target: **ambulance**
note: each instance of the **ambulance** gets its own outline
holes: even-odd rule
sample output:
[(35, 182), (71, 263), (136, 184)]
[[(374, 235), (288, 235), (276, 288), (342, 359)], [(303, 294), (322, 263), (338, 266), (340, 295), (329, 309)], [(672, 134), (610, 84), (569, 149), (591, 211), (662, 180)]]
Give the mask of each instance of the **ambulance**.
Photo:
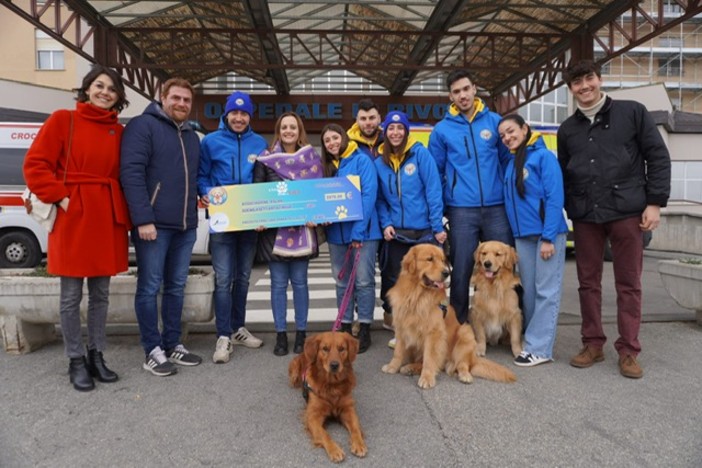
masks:
[(25, 185), (22, 173), (22, 165), (25, 153), (33, 141), (42, 124), (38, 123), (6, 123), (0, 122), (0, 268), (21, 268), (34, 267), (42, 261), (47, 249), (47, 231), (30, 217), (26, 213), (21, 195)]

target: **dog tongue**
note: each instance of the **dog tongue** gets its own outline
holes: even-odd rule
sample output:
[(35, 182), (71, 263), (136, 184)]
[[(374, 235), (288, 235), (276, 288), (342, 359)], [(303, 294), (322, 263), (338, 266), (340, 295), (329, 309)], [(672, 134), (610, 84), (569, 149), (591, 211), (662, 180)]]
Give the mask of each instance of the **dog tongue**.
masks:
[(487, 278), (492, 278), (494, 276), (494, 272), (490, 271), (485, 271), (484, 273)]
[(446, 286), (444, 282), (434, 282), (435, 286), (439, 289), (445, 289), (445, 285)]

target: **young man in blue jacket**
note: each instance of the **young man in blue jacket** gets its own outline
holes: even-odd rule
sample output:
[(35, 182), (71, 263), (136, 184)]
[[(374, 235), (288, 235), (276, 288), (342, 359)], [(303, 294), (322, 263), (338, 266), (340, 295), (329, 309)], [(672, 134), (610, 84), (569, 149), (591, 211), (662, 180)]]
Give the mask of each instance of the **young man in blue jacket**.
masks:
[[(152, 102), (141, 115), (131, 120), (125, 129), (122, 137), (120, 178), (134, 227), (131, 237), (135, 247), (138, 272), (135, 309), (146, 358), (142, 368), (158, 376), (166, 376), (178, 372), (173, 363), (186, 366), (198, 365), (203, 360), (186, 349), (181, 342), (181, 320), (185, 287), (197, 226), (197, 194), (196, 179), (200, 149), (199, 138), (187, 121), (191, 111), (194, 92), (192, 85), (184, 79), (172, 78), (164, 83), (161, 93), (161, 102)], [(157, 298), (163, 282), (161, 309), (163, 331), (159, 332)]]
[[(250, 277), (256, 252), (257, 232), (253, 230), (246, 231), (211, 233), (210, 246), (215, 277), (214, 305), (215, 309), (215, 322), (218, 336), (213, 357), (215, 363), (228, 363), (234, 344), (255, 348), (262, 346), (263, 342), (254, 336), (245, 328), (246, 304)], [(253, 104), (248, 94), (236, 91), (228, 97), (218, 130), (205, 136), (201, 145), (201, 155), (198, 176), (198, 192), (207, 207), (208, 203), (208, 193), (212, 187), (253, 183), (253, 169), (257, 156), (267, 148), (267, 141), (251, 129), (250, 122), (253, 111)]]
[(429, 150), (436, 162), (442, 180), (445, 215), (449, 222), (450, 261), (453, 267), (452, 277), (460, 279), (451, 283), (450, 302), (455, 309), (459, 322), (464, 323), (468, 320), (469, 302), (469, 285), (474, 263), (473, 254), (480, 241), (496, 240), (512, 245), (513, 239), (505, 211), (502, 187), (503, 172), (509, 160), (509, 152), (499, 138), (498, 125), (502, 116), (489, 110), (481, 99), (476, 97), (476, 87), (470, 73), (465, 70), (456, 70), (447, 75), (447, 85), (451, 103), (444, 118), (436, 125), (430, 136)]
[(601, 283), (605, 240), (610, 239), (617, 297), (617, 320), (619, 336), (614, 345), (619, 355), (619, 371), (627, 378), (640, 378), (644, 374), (636, 358), (641, 350), (638, 335), (641, 319), (641, 277), (643, 265), (643, 232), (656, 229), (660, 221), (660, 208), (666, 206), (670, 191), (671, 164), (668, 150), (652, 118), (644, 106), (638, 102), (612, 99), (601, 91), (602, 80), (599, 67), (591, 61), (585, 60), (568, 65), (564, 78), (577, 103), (576, 112), (563, 122), (558, 131), (558, 157), (564, 179), (566, 211), (573, 223), (582, 325), (581, 330), (583, 349), (569, 362), (573, 367), (586, 368), (604, 360), (603, 347), (606, 341), (601, 320)]

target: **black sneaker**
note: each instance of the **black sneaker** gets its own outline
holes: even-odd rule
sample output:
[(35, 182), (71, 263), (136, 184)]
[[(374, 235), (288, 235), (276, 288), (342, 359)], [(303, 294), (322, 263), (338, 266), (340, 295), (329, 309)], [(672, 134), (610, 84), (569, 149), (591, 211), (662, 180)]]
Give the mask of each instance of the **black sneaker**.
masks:
[(181, 343), (174, 348), (166, 351), (166, 355), (169, 361), (173, 363), (185, 366), (195, 366), (200, 365), (202, 361), (201, 357), (189, 352)]
[(543, 357), (536, 356), (532, 354), (525, 351), (521, 351), (523, 352), (514, 360), (514, 364), (518, 366), (525, 367), (530, 367), (545, 363), (553, 361), (552, 359)]
[(159, 346), (153, 349), (147, 357), (142, 368), (157, 376), (168, 376), (177, 373), (177, 368), (172, 363), (168, 361), (164, 352)]

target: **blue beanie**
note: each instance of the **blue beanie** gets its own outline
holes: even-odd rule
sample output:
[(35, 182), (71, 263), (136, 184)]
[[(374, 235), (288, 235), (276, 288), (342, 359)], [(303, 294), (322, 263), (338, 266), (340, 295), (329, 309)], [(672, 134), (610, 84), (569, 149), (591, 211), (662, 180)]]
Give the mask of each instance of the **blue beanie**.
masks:
[(228, 97), (225, 106), (224, 115), (226, 115), (230, 112), (235, 110), (239, 110), (245, 112), (251, 116), (253, 116), (253, 105), (250, 96), (246, 93), (235, 91)]
[(390, 124), (398, 123), (402, 124), (408, 133), (411, 125), (407, 116), (404, 112), (398, 111), (392, 111), (387, 114), (385, 119), (382, 125), (384, 134), (386, 131)]

